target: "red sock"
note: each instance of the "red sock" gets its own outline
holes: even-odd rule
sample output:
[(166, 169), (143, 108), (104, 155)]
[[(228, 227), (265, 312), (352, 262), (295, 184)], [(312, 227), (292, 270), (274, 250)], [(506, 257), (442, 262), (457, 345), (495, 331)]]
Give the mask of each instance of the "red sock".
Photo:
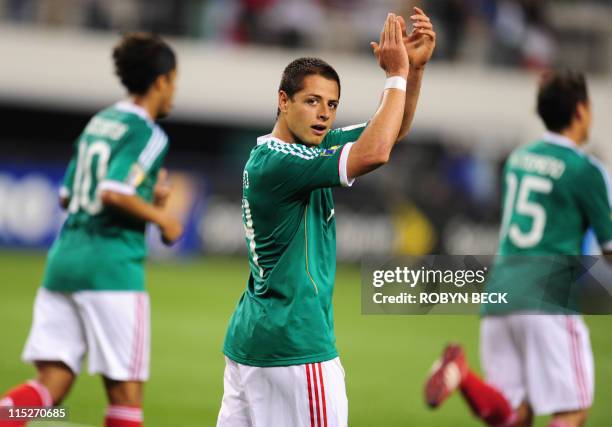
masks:
[[(29, 406), (30, 407), (48, 407), (53, 406), (53, 401), (47, 389), (41, 384), (35, 381), (31, 380), (8, 391), (0, 400), (0, 407), (4, 406), (17, 407)], [(10, 421), (0, 419), (0, 427), (19, 427), (27, 425), (25, 421)], [(2, 418), (6, 418), (5, 413)]]
[(108, 407), (105, 419), (104, 427), (142, 427), (143, 423), (143, 415), (141, 407), (124, 406), (112, 405)]
[(492, 386), (488, 384), (471, 371), (469, 371), (460, 386), (462, 394), (471, 408), (475, 415), (482, 419), (488, 426), (504, 426), (510, 424), (514, 417), (514, 413), (509, 403), (503, 395), (496, 389)]

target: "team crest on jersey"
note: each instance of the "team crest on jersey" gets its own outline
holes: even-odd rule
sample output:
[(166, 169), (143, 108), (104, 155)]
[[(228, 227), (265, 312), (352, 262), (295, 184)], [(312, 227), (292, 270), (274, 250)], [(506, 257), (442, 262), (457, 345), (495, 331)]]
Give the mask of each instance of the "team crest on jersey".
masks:
[(336, 152), (340, 147), (341, 146), (337, 145), (323, 150), (322, 154), (320, 155), (325, 156), (331, 156), (335, 154)]
[(127, 179), (127, 184), (135, 188), (141, 184), (144, 179), (146, 174), (142, 166), (138, 163), (134, 163), (131, 167)]

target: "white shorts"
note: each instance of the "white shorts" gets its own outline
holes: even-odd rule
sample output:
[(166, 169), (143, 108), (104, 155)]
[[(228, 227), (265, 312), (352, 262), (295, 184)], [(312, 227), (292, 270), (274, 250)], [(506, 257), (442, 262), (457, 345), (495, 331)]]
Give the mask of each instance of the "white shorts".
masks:
[(150, 321), (149, 298), (147, 292), (125, 291), (80, 291), (71, 293), (50, 291), (40, 287), (35, 301), (32, 327), (22, 357), (26, 362), (43, 361), (62, 361), (77, 375), (80, 371), (85, 353), (88, 354), (89, 374), (100, 374), (111, 379), (121, 381), (144, 381), (148, 379), (149, 371), (150, 336)]
[(504, 316), (487, 316), (481, 322), (481, 358), (487, 381), (501, 391), (509, 401), (513, 408), (517, 408), (524, 401), (530, 405), (536, 415), (545, 415), (589, 408), (592, 404), (594, 389), (594, 365), (588, 330), (580, 316), (520, 314), (513, 314)]
[(226, 365), (224, 375), (224, 394), (217, 422), (217, 427), (343, 427), (348, 425), (348, 403), (345, 390), (344, 371), (338, 358), (323, 362), (282, 367), (254, 367), (240, 364), (226, 357)]

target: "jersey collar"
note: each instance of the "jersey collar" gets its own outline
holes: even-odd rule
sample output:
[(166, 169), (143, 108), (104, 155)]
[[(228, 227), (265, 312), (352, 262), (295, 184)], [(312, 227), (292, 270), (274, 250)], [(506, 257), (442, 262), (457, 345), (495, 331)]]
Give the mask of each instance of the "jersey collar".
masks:
[(153, 121), (152, 119), (145, 109), (140, 106), (135, 104), (130, 101), (124, 100), (116, 103), (114, 107), (118, 110), (131, 113), (136, 115), (142, 118), (147, 122), (152, 123)]
[(543, 140), (552, 144), (559, 145), (575, 150), (580, 150), (579, 146), (575, 142), (569, 138), (563, 135), (548, 131), (544, 133)]
[(261, 145), (267, 142), (272, 141), (285, 144), (289, 144), (287, 142), (275, 137), (270, 134), (266, 134), (268, 135), (264, 135), (257, 138), (257, 145)]

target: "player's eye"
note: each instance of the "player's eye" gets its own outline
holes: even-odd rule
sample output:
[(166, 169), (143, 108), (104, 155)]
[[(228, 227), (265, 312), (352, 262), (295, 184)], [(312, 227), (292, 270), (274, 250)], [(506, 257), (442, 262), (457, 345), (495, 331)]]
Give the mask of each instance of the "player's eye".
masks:
[(312, 105), (316, 105), (318, 101), (316, 98), (310, 98), (306, 100), (307, 104)]
[(330, 102), (328, 105), (330, 109), (334, 110), (337, 109), (338, 105), (338, 104), (334, 102)]

